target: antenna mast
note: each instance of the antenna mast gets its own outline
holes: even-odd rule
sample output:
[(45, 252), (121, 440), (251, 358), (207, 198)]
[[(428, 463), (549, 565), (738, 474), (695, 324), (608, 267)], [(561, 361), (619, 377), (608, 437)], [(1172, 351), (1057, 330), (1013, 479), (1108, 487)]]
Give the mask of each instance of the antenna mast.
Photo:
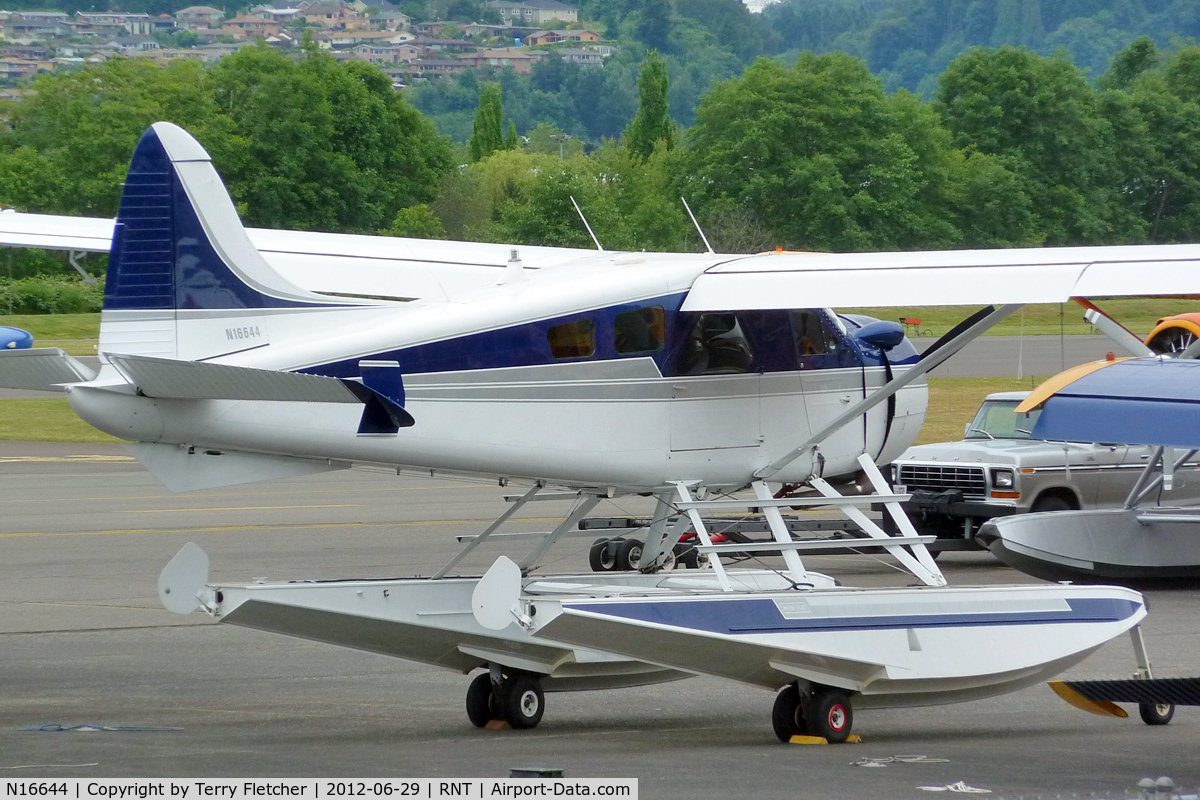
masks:
[(707, 253), (715, 255), (715, 252), (709, 243), (701, 227), (697, 221), (685, 198), (681, 196), (681, 200), (699, 234), (707, 249)]
[(604, 252), (604, 248), (602, 247), (579, 206), (574, 197), (570, 196), (571, 201), (584, 224), (588, 232), (591, 236), (599, 251)]

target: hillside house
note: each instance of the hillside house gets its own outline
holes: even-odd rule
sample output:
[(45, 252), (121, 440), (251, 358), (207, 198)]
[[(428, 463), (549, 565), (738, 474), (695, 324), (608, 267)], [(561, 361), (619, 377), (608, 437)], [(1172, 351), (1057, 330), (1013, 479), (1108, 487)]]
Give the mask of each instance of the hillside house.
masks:
[(280, 24), (272, 20), (250, 15), (239, 15), (236, 17), (221, 24), (221, 29), (224, 33), (232, 35), (235, 40), (244, 40), (264, 38), (278, 34), (280, 30)]
[[(157, 19), (143, 13), (138, 14), (113, 12), (77, 12), (74, 22), (81, 28), (90, 28), (96, 30), (106, 30), (110, 32), (115, 28), (131, 36), (149, 36), (154, 34), (158, 27)], [(170, 27), (174, 27), (173, 20)]]
[(449, 59), (423, 58), (410, 62), (406, 74), (419, 78), (436, 78), (443, 75), (460, 73), (465, 71), (470, 67), (461, 61)]
[(554, 0), (489, 0), (488, 6), (497, 10), (506, 25), (541, 26), (552, 20), (560, 20), (564, 22), (577, 22), (577, 9)]
[(536, 46), (559, 43), (566, 40), (565, 36), (556, 31), (539, 31), (524, 37), (524, 43), (528, 46)]
[(517, 48), (497, 48), (489, 50), (480, 50), (472, 54), (461, 56), (459, 60), (476, 68), (483, 67), (491, 67), (497, 69), (511, 67), (516, 74), (526, 76), (531, 74), (533, 65), (544, 56), (544, 52), (528, 51)]
[(343, 3), (313, 5), (304, 10), (304, 20), (312, 25), (317, 25), (330, 30), (360, 30), (368, 28), (368, 20), (350, 5)]
[(208, 28), (219, 27), (224, 14), (221, 10), (206, 6), (192, 6), (180, 10), (175, 15), (177, 27), (187, 30), (191, 30), (199, 28)]
[(7, 37), (14, 39), (24, 38), (41, 39), (69, 35), (70, 30), (69, 17), (65, 12), (43, 11), (23, 11), (13, 13), (6, 22), (5, 28)]
[(563, 48), (556, 51), (564, 61), (579, 64), (583, 66), (603, 66), (603, 60), (605, 55), (595, 48)]

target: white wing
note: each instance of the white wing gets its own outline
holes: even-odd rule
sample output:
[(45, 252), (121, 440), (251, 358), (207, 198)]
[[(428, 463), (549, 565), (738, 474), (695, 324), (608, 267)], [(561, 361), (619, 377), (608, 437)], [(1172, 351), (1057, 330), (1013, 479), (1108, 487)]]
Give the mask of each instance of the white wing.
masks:
[[(308, 291), (407, 298), (451, 299), (464, 290), (495, 284), (515, 248), (527, 269), (546, 269), (597, 254), (594, 250), (416, 239), (247, 228), (248, 235), (268, 263), (290, 281)], [(111, 246), (114, 220), (81, 217), (27, 214), (6, 210), (0, 213), (0, 246), (26, 247), (108, 253)]]
[(870, 306), (1059, 303), (1074, 297), (1134, 296), (1200, 294), (1200, 245), (1157, 245), (837, 254), (776, 253), (734, 258), (715, 266), (697, 278), (682, 308), (686, 311)]

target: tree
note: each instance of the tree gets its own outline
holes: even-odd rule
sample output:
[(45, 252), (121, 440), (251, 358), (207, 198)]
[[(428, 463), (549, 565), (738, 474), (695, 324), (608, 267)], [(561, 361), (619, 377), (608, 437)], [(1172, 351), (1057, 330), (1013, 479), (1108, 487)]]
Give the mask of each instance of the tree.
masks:
[(695, 200), (703, 218), (738, 207), (752, 212), (751, 221), (765, 226), (773, 243), (796, 249), (856, 250), (951, 246), (959, 240), (944, 201), (945, 165), (948, 137), (931, 111), (907, 92), (889, 98), (862, 61), (841, 53), (822, 55), (803, 53), (792, 68), (760, 59), (739, 78), (721, 83), (703, 97), (697, 112), (698, 124), (688, 133), (688, 144), (674, 173), (679, 176), (678, 193)]
[(503, 114), (502, 89), (498, 83), (488, 83), (480, 87), (479, 100), (469, 145), (472, 161), (478, 161), (498, 150), (504, 149), (502, 121)]
[(525, 148), (526, 152), (545, 154), (557, 156), (561, 154), (564, 159), (578, 157), (584, 154), (583, 143), (578, 138), (565, 134), (551, 123), (541, 122), (532, 130), (528, 132)]
[(1135, 73), (1126, 91), (1110, 91), (1103, 94), (1102, 109), (1121, 146), (1117, 149), (1124, 203), (1146, 226), (1148, 239), (1155, 242), (1192, 242), (1200, 238), (1200, 97), (1196, 79), (1200, 77), (1200, 48), (1184, 47), (1165, 64), (1142, 45), (1140, 58), (1129, 58)]
[(668, 103), (669, 80), (666, 62), (652, 49), (643, 63), (638, 81), (639, 100), (638, 111), (622, 135), (622, 141), (630, 151), (646, 159), (651, 154), (660, 139), (666, 139), (668, 148), (673, 147), (674, 125), (669, 114)]
[(391, 223), (399, 209), (431, 200), (451, 161), (448, 143), (392, 87), (390, 77), (363, 61), (338, 62), (325, 53), (308, 52), (298, 62), (263, 45), (245, 48), (221, 60), (210, 72), (210, 87), (222, 111), (233, 122), (236, 133), (250, 143), (248, 158), (224, 177), (248, 224), (267, 227), (375, 233)]
[(113, 217), (117, 211), (121, 188), (134, 147), (148, 126), (157, 121), (172, 121), (189, 130), (209, 151), (220, 169), (237, 169), (244, 154), (245, 142), (234, 134), (231, 122), (224, 117), (208, 90), (206, 72), (202, 64), (182, 58), (160, 66), (147, 60), (118, 57), (76, 72), (40, 75), (33, 83), (34, 92), (0, 111), (9, 123), (0, 133), (0, 205), (18, 206), (30, 211)]
[(430, 209), (427, 205), (422, 203), (415, 206), (400, 209), (397, 213), (390, 228), (379, 232), (383, 235), (410, 238), (435, 239), (443, 239), (447, 238), (445, 230), (440, 220)]
[(1113, 243), (1136, 240), (1143, 235), (1144, 227), (1122, 202), (1112, 128), (1100, 113), (1098, 97), (1079, 70), (1064, 57), (1044, 58), (1024, 49), (1005, 46), (996, 50), (976, 49), (955, 59), (941, 76), (937, 96), (939, 110), (958, 147), (1006, 157), (1006, 164), (1022, 176), (1038, 217), (1038, 223), (1048, 244)]

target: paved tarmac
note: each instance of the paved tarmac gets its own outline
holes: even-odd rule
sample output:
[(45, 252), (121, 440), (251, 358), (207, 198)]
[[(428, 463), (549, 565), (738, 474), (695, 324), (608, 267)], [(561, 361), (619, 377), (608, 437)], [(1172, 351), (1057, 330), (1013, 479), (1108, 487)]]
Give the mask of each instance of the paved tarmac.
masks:
[[(1091, 716), (1065, 705), (1042, 685), (997, 699), (934, 708), (860, 712), (854, 724), (865, 744), (817, 747), (780, 744), (769, 727), (772, 694), (708, 677), (630, 690), (550, 695), (544, 722), (531, 732), (477, 730), (462, 710), (467, 677), (407, 662), (216, 624), (199, 614), (176, 616), (158, 607), (155, 582), (162, 565), (188, 540), (210, 553), (214, 579), (369, 577), (430, 574), (456, 550), (455, 535), (477, 532), (504, 507), (496, 486), (358, 471), (172, 496), (116, 446), (0, 442), (0, 779), (40, 777), (503, 777), (518, 764), (560, 767), (568, 777), (638, 777), (643, 798), (918, 798), (930, 795), (916, 787), (964, 782), (997, 798), (1106, 798), (1135, 796), (1140, 777), (1168, 775), (1192, 793), (1200, 783), (1200, 709), (1182, 707), (1169, 727)], [(1152, 590), (1146, 638), (1159, 675), (1200, 674), (1200, 590)], [(940, 562), (953, 584), (1032, 581), (982, 553), (947, 553)], [(811, 558), (811, 565), (858, 584), (877, 585), (898, 579), (885, 559)], [(1077, 677), (1126, 677), (1134, 667), (1128, 640), (1122, 637), (1070, 672)], [(179, 727), (179, 731), (25, 732), (22, 727), (87, 725)], [(552, 571), (580, 570), (587, 540), (576, 540), (549, 564)], [(562, 506), (541, 502), (515, 528), (541, 530)], [(920, 754), (946, 762), (853, 766), (855, 760)], [(645, 501), (618, 502), (597, 514), (646, 513)], [(497, 553), (491, 550), (469, 565), (480, 572)]]
[[(1075, 335), (1071, 336), (999, 336), (981, 337), (968, 344), (963, 350), (929, 373), (932, 378), (991, 377), (1047, 377), (1084, 362), (1103, 359), (1109, 351), (1120, 357), (1129, 355), (1104, 335)], [(936, 340), (931, 337), (910, 339), (921, 353)]]

